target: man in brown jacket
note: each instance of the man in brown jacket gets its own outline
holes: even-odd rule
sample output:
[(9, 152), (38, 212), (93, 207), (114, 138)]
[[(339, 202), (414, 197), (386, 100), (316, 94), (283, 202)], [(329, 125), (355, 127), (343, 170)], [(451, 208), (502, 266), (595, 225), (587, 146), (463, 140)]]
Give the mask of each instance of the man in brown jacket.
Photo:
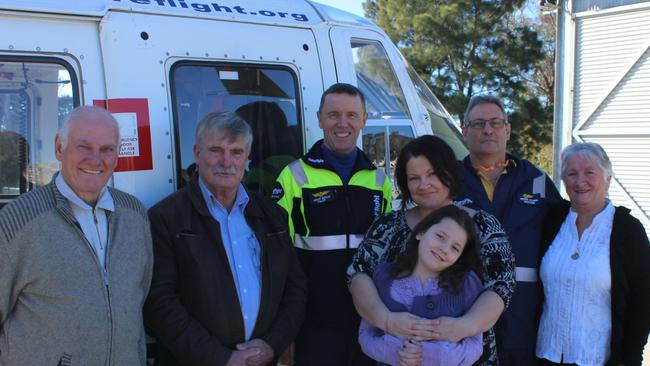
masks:
[(298, 263), (286, 225), (286, 213), (272, 201), (245, 189), (241, 184), (252, 141), (251, 129), (245, 121), (230, 113), (210, 113), (197, 126), (194, 151), (198, 172), (192, 178), (190, 184), (163, 200), (150, 210), (155, 261), (151, 290), (145, 306), (145, 324), (162, 346), (158, 357), (161, 365), (266, 365), (279, 356), (294, 339), (303, 320), (306, 300), (306, 281)]

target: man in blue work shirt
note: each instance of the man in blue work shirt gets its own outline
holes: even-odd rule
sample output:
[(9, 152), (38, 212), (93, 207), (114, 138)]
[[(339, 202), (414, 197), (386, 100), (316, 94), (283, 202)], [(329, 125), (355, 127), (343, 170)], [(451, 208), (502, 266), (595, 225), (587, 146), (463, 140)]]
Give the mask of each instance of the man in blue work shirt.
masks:
[(302, 323), (306, 300), (306, 281), (289, 237), (285, 211), (269, 199), (245, 189), (241, 184), (252, 143), (252, 130), (245, 121), (231, 113), (210, 113), (197, 125), (194, 152), (198, 173), (194, 174), (188, 185), (157, 204), (150, 211), (154, 251), (154, 271), (151, 288), (145, 307), (145, 324), (163, 347), (158, 357), (160, 365), (240, 365), (255, 366), (266, 365), (282, 353), (294, 339)]
[(470, 153), (460, 164), (464, 177), (464, 187), (459, 199), (467, 206), (494, 214), (501, 222), (509, 237), (515, 259), (517, 285), (509, 307), (501, 317), (496, 326), (496, 335), (500, 365), (511, 366), (536, 364), (535, 352), (538, 314), (541, 304), (540, 291), (537, 273), (540, 257), (539, 249), (542, 223), (549, 201), (560, 199), (560, 195), (550, 179), (543, 171), (525, 159), (519, 159), (505, 152), (511, 133), (511, 128), (502, 102), (497, 96), (479, 95), (471, 99), (464, 115), (462, 132)]

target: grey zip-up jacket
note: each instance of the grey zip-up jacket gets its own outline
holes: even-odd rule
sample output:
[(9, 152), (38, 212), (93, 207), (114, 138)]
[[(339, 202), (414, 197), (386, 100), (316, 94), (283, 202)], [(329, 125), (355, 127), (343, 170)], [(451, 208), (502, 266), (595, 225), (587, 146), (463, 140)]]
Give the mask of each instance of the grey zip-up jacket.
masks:
[(115, 204), (115, 213), (107, 212), (109, 231), (105, 271), (101, 266), (92, 247), (85, 237), (74, 217), (68, 201), (57, 189), (53, 182), (21, 196), (0, 210), (0, 366), (57, 365), (63, 366), (88, 365), (144, 365), (146, 360), (146, 343), (142, 317), (142, 307), (149, 288), (153, 263), (150, 230), (145, 208), (134, 196), (109, 188)]

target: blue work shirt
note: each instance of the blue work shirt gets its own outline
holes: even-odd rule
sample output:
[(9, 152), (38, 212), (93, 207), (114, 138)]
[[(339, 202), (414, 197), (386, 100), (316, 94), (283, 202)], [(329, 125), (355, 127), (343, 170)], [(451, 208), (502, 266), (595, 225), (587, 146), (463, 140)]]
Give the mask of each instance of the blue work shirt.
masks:
[(261, 290), (260, 245), (253, 231), (245, 220), (244, 210), (249, 201), (249, 197), (242, 185), (240, 185), (232, 208), (230, 212), (218, 201), (199, 177), (199, 185), (211, 216), (219, 222), (222, 242), (226, 252), (237, 291), (244, 323), (246, 340), (250, 340), (256, 321), (259, 309)]

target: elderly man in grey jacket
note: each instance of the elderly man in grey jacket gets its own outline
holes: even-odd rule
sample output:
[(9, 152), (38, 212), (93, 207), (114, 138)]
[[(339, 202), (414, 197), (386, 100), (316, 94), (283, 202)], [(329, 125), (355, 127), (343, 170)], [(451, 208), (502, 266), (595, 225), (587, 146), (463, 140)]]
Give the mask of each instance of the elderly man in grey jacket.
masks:
[(149, 288), (153, 261), (149, 225), (145, 209), (136, 198), (106, 186), (118, 162), (119, 130), (115, 119), (105, 110), (93, 107), (78, 107), (63, 124), (55, 140), (56, 157), (61, 163), (61, 169), (51, 183), (23, 195), (0, 210), (0, 365), (144, 365), (146, 360), (145, 349), (146, 344), (142, 318), (142, 307)]

